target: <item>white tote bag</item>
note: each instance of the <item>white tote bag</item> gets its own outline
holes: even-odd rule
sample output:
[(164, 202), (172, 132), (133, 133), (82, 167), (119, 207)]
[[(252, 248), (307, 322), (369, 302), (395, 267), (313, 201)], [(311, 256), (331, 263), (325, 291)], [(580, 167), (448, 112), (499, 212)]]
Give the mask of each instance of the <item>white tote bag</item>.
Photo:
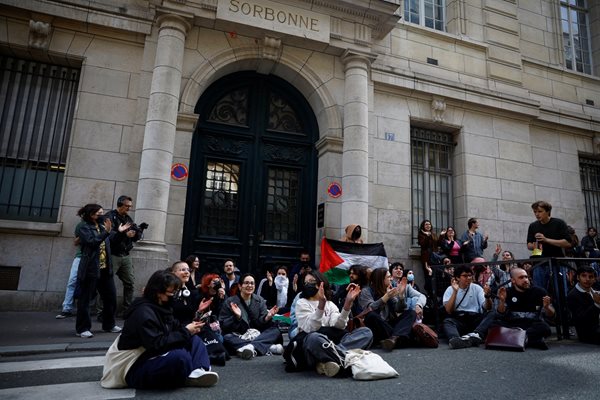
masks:
[(345, 367), (351, 367), (354, 380), (376, 380), (396, 377), (400, 374), (393, 368), (379, 355), (370, 351), (359, 349), (352, 349), (347, 351), (345, 358)]
[(100, 382), (102, 387), (107, 388), (123, 388), (128, 387), (125, 378), (128, 371), (138, 358), (145, 351), (145, 347), (139, 347), (135, 349), (127, 350), (119, 350), (117, 346), (121, 335), (119, 334), (108, 350), (107, 352), (103, 369), (103, 375)]

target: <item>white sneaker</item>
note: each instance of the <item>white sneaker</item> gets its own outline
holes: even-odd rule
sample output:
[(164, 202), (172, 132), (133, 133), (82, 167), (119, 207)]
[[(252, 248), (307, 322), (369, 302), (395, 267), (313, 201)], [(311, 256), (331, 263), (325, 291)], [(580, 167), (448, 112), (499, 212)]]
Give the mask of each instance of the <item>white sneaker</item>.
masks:
[(218, 382), (219, 378), (218, 374), (214, 372), (210, 371), (206, 371), (201, 368), (192, 371), (188, 377), (186, 381), (186, 386), (205, 387), (209, 387), (214, 385)]
[(274, 344), (270, 346), (269, 351), (271, 354), (275, 355), (279, 355), (283, 354), (284, 350), (283, 345), (281, 344)]
[(89, 331), (86, 331), (79, 333), (76, 335), (82, 338), (89, 338), (93, 337), (93, 334)]
[(257, 354), (253, 345), (252, 344), (248, 344), (236, 350), (239, 357), (245, 360), (251, 359), (252, 358), (256, 356)]
[(321, 375), (324, 375), (328, 377), (333, 377), (338, 374), (340, 369), (340, 365), (332, 361), (327, 362), (317, 363), (316, 368), (316, 372)]
[(107, 331), (107, 332), (114, 333), (120, 333), (122, 330), (122, 328), (116, 325), (114, 327)]
[(477, 332), (472, 332), (468, 334), (461, 337), (461, 338), (469, 341), (471, 345), (471, 346), (476, 347), (480, 345), (483, 341), (480, 336)]

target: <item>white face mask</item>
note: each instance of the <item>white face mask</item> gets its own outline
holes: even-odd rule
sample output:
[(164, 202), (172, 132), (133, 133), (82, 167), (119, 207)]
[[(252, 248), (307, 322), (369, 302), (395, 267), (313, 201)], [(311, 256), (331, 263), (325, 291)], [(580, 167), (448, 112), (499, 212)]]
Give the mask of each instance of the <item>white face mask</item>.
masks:
[(277, 275), (274, 280), (276, 288), (279, 290), (280, 290), (285, 287), (286, 288), (288, 287), (289, 283), (287, 276), (279, 275)]
[(414, 281), (414, 275), (413, 273), (409, 273), (407, 276), (407, 280), (410, 282)]

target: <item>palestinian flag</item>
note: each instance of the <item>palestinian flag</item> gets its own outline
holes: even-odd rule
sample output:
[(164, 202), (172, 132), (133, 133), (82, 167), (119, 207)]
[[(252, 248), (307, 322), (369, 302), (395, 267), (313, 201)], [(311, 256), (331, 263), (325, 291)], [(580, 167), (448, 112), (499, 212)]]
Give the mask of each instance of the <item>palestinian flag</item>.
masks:
[(351, 266), (357, 264), (361, 264), (373, 268), (388, 268), (388, 260), (383, 243), (361, 244), (340, 241), (323, 238), (321, 245), (321, 253), (320, 272), (324, 274), (330, 283), (339, 285), (349, 283), (349, 278), (348, 271)]

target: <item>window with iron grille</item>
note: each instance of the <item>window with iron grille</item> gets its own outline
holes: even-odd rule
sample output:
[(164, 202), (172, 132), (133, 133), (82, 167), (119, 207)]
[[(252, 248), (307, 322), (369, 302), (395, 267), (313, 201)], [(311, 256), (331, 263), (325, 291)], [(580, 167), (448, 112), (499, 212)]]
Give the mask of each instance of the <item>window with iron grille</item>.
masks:
[(46, 222), (56, 222), (61, 191), (80, 71), (76, 68), (62, 66), (15, 58), (1, 55), (0, 60), (0, 139), (0, 219), (10, 219)]
[(445, 0), (405, 0), (404, 5), (404, 17), (405, 21), (424, 26), (441, 31), (445, 31)]
[(579, 161), (580, 165), (580, 171), (582, 190), (585, 200), (586, 222), (588, 227), (593, 227), (600, 228), (600, 159), (586, 158), (580, 157)]
[(411, 127), (411, 182), (412, 204), (412, 244), (416, 245), (420, 222), (426, 219), (431, 221), (434, 230), (438, 232), (452, 224), (453, 218), (452, 158), (453, 142), (452, 134), (418, 127)]
[(590, 35), (588, 21), (588, 11), (585, 0), (561, 0), (561, 24), (563, 36), (563, 44), (566, 66), (568, 69), (588, 74), (592, 74), (591, 57), (591, 48)]

